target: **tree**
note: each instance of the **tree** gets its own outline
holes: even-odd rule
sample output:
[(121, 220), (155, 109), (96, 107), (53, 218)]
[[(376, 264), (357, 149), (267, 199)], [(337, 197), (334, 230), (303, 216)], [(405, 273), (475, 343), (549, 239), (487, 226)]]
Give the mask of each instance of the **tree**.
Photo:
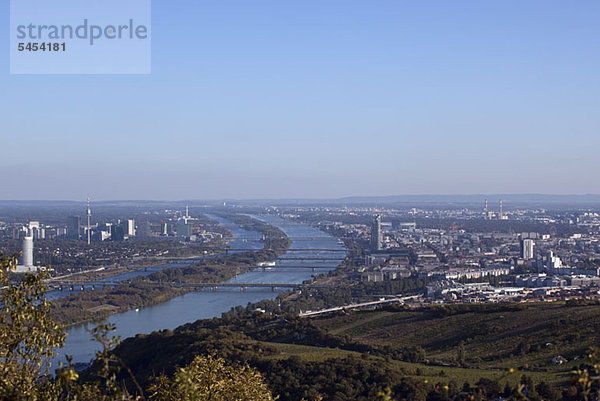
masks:
[(55, 356), (54, 349), (63, 345), (65, 340), (65, 335), (61, 327), (54, 322), (50, 315), (50, 302), (45, 298), (46, 288), (43, 281), (46, 277), (46, 273), (26, 274), (18, 285), (7, 285), (9, 272), (16, 268), (17, 260), (15, 256), (9, 258), (0, 252), (0, 285), (5, 286), (0, 293), (0, 400), (41, 400), (51, 398), (54, 390), (49, 373), (51, 358)]
[(270, 401), (274, 400), (260, 373), (247, 365), (240, 367), (227, 366), (224, 359), (210, 356), (196, 356), (190, 365), (177, 371), (172, 379), (162, 375), (157, 378), (155, 383), (150, 388), (150, 399), (157, 401), (176, 401), (180, 400), (201, 401)]
[(587, 352), (585, 365), (572, 371), (571, 374), (573, 375), (572, 388), (576, 390), (580, 397), (584, 401), (600, 399), (600, 348), (592, 348)]

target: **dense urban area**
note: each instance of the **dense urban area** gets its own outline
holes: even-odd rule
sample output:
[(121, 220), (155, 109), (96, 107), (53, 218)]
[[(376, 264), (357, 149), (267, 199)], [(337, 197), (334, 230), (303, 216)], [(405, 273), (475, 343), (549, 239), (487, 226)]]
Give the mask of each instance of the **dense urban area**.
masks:
[[(359, 282), (386, 282), (404, 278), (418, 278), (427, 280), (428, 284), (419, 298), (419, 302), (491, 302), (555, 300), (577, 298), (598, 298), (596, 289), (600, 284), (600, 214), (594, 210), (504, 209), (501, 200), (494, 209), (485, 201), (480, 210), (468, 208), (417, 208), (401, 209), (389, 207), (272, 207), (248, 209), (253, 212), (275, 214), (292, 221), (306, 222), (341, 239), (352, 251), (342, 279)], [(83, 209), (81, 214), (60, 219), (55, 216), (38, 220), (6, 218), (0, 224), (0, 244), (7, 255), (24, 250), (17, 273), (49, 267), (53, 275), (57, 276), (94, 269), (121, 269), (146, 263), (202, 255), (224, 248), (232, 236), (228, 231), (202, 213), (219, 212), (218, 208), (196, 207), (192, 218), (186, 205), (178, 209), (121, 211), (122, 217), (91, 219), (90, 224), (85, 224), (86, 215), (92, 208)]]

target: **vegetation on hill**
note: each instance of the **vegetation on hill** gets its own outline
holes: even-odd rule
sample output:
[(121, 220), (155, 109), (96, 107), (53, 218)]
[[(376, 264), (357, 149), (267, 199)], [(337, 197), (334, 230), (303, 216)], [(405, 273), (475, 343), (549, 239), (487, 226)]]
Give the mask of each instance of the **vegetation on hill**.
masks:
[[(600, 306), (596, 305), (458, 305), (410, 310), (395, 308), (337, 314), (317, 319), (305, 319), (288, 315), (253, 314), (232, 312), (219, 319), (204, 320), (182, 326), (174, 331), (166, 330), (125, 340), (115, 353), (135, 371), (142, 383), (154, 374), (173, 375), (178, 366), (186, 366), (197, 353), (218, 355), (230, 363), (246, 363), (263, 373), (271, 390), (283, 400), (315, 399), (350, 400), (370, 400), (387, 394), (394, 399), (460, 399), (462, 393), (489, 399), (500, 396), (536, 400), (570, 400), (583, 399), (583, 382), (571, 382), (572, 372), (579, 370), (578, 380), (588, 372), (589, 391), (598, 391), (598, 382), (590, 379), (596, 374), (593, 366), (588, 364), (590, 346), (598, 345), (595, 323), (588, 327), (586, 319), (599, 320)], [(551, 319), (562, 319), (572, 316), (572, 323), (561, 328), (542, 324), (546, 314)], [(528, 352), (522, 344), (526, 337), (547, 344), (551, 338), (553, 343), (537, 351), (532, 346)], [(584, 327), (589, 334), (584, 341), (573, 341), (569, 336)], [(563, 354), (573, 359), (562, 365), (552, 364), (552, 357)], [(489, 333), (489, 323), (496, 320), (500, 322), (494, 336)]]
[[(593, 303), (578, 304), (570, 302), (561, 304), (556, 303), (522, 304), (456, 304), (413, 309), (391, 306), (374, 311), (360, 311), (315, 319), (314, 324), (329, 333), (338, 336), (348, 336), (358, 343), (383, 348), (387, 354), (392, 355), (407, 347), (421, 346), (430, 364), (491, 369), (520, 368), (524, 370), (546, 372), (564, 372), (576, 366), (584, 358), (586, 350), (600, 344), (600, 305)], [(552, 363), (552, 359), (560, 355), (569, 362), (559, 364)]]

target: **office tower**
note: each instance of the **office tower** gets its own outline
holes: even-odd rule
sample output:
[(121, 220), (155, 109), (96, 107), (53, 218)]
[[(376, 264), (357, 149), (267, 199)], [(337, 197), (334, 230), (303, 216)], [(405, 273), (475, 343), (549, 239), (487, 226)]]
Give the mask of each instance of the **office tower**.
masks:
[(168, 227), (167, 222), (163, 221), (161, 223), (161, 235), (164, 236), (168, 236)]
[(120, 224), (115, 224), (111, 226), (111, 240), (114, 241), (123, 241), (125, 236), (123, 226)]
[(80, 239), (81, 237), (81, 220), (80, 216), (70, 216), (67, 221), (67, 238), (74, 239)]
[(377, 251), (382, 249), (382, 243), (381, 220), (381, 216), (377, 215), (374, 219), (372, 224), (371, 233), (371, 250)]
[(534, 249), (535, 243), (533, 239), (525, 238), (526, 239), (521, 239), (521, 257), (525, 260), (530, 260), (534, 258)]
[(123, 229), (124, 235), (127, 237), (132, 237), (136, 235), (135, 226), (135, 220), (133, 219), (127, 219), (122, 222), (121, 225)]
[(488, 209), (488, 199), (485, 199), (484, 212), (484, 218), (487, 219), (489, 214)]
[(501, 199), (499, 202), (499, 212), (498, 219), (501, 220), (503, 219), (503, 202)]
[(136, 232), (136, 236), (142, 237), (146, 238), (151, 236), (151, 225), (149, 221), (145, 220), (140, 222), (139, 221), (138, 226)]
[(192, 233), (191, 226), (191, 224), (189, 224), (187, 219), (183, 218), (177, 221), (177, 236), (180, 237), (190, 237)]
[(189, 215), (189, 207), (190, 206), (186, 205), (185, 210), (185, 215), (177, 221), (176, 231), (178, 237), (190, 237), (192, 234), (192, 227), (190, 221), (193, 220)]
[(27, 268), (33, 267), (33, 237), (29, 236), (27, 236), (23, 238), (22, 247), (22, 265), (25, 267), (29, 267)]

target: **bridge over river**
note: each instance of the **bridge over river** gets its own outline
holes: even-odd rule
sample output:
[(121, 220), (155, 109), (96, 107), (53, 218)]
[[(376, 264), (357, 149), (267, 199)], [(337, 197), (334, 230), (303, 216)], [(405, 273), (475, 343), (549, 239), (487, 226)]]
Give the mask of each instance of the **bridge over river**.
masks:
[[(249, 288), (269, 288), (273, 291), (280, 289), (322, 288), (327, 288), (327, 285), (320, 285), (296, 283), (255, 283), (234, 282), (212, 283), (207, 282), (199, 283), (171, 282), (152, 282), (143, 281), (136, 283), (136, 285), (153, 286), (165, 286), (181, 288), (207, 289), (215, 291), (220, 289), (239, 288), (242, 292)], [(96, 288), (113, 287), (120, 285), (126, 285), (126, 282), (116, 282), (102, 281), (81, 283), (81, 282), (58, 281), (48, 285), (51, 287), (61, 290), (68, 289), (72, 291), (77, 290), (83, 291), (90, 290), (94, 291)]]
[[(284, 250), (287, 252), (312, 252), (310, 253), (319, 252), (342, 253), (346, 253), (347, 251), (346, 249), (326, 248), (288, 248)], [(252, 250), (245, 248), (230, 248), (226, 247), (218, 248), (211, 248), (213, 247), (205, 249), (208, 251), (224, 252), (226, 254), (229, 252), (247, 252)]]

